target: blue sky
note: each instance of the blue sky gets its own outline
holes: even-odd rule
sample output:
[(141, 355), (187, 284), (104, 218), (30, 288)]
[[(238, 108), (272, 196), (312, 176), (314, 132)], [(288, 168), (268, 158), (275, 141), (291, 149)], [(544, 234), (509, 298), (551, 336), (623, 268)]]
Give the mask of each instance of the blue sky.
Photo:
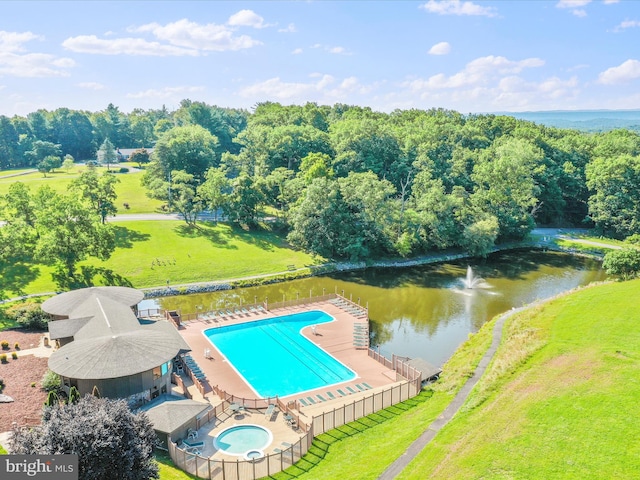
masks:
[(223, 107), (250, 108), (262, 101), (276, 101), (286, 105), (310, 102), (332, 105), (336, 103), (369, 106), (376, 110), (446, 108), (466, 113), (591, 109), (640, 109), (640, 2), (633, 0), (583, 0), (483, 1), (479, 0), (345, 1), (215, 1), (72, 2), (0, 1), (0, 115), (24, 115), (40, 108), (52, 110), (59, 106), (99, 112), (111, 102), (126, 113), (135, 108), (177, 108), (184, 97)]

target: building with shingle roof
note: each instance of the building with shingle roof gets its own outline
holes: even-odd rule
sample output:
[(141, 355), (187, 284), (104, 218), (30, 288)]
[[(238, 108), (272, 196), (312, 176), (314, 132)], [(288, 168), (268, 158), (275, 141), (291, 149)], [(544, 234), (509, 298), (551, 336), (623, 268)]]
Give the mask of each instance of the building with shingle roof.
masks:
[(131, 405), (151, 399), (170, 390), (170, 378), (173, 366), (173, 358), (191, 349), (172, 324), (163, 320), (157, 321), (139, 320), (136, 314), (136, 306), (143, 298), (142, 292), (129, 287), (91, 287), (63, 293), (44, 302), (41, 308), (51, 315), (53, 320), (49, 322), (50, 338), (56, 341), (59, 348), (49, 358), (49, 368), (60, 376), (66, 392), (74, 385), (81, 394), (92, 393), (96, 388), (102, 397), (129, 399)]

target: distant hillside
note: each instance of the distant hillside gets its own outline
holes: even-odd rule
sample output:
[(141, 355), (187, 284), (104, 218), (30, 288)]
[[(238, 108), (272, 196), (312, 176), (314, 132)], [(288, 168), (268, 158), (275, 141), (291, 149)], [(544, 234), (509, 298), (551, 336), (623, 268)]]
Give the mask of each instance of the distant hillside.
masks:
[(498, 114), (512, 116), (516, 118), (534, 122), (538, 124), (559, 128), (573, 129), (588, 132), (603, 132), (621, 128), (640, 132), (640, 110), (577, 110), (573, 111), (549, 111), (527, 112), (501, 112)]

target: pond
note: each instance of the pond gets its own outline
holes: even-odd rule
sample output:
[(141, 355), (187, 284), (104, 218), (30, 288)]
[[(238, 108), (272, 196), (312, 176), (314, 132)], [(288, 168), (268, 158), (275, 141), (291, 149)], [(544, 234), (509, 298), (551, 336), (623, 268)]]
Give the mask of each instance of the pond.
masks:
[[(373, 346), (379, 346), (381, 352), (389, 357), (393, 354), (424, 359), (437, 366), (441, 366), (468, 336), (497, 314), (592, 282), (607, 279), (598, 261), (558, 253), (531, 251), (510, 251), (492, 255), (485, 260), (451, 262), (415, 267), (384, 269), (377, 268), (290, 281), (271, 285), (218, 292), (162, 298), (155, 301), (163, 309), (178, 309), (185, 313), (218, 309), (262, 301), (266, 298), (271, 302), (314, 296), (335, 291), (369, 306)], [(487, 288), (465, 289), (463, 283), (469, 265), (474, 274), (483, 278)]]

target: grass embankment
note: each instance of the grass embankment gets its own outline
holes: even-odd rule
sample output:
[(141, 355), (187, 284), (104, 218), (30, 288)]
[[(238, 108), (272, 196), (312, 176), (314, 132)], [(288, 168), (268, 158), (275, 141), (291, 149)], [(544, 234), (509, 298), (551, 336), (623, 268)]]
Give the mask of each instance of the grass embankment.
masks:
[[(119, 214), (126, 213), (150, 213), (158, 211), (163, 202), (146, 197), (146, 189), (140, 185), (143, 172), (139, 171), (122, 174), (118, 173), (113, 174), (119, 181), (115, 187), (117, 198), (116, 206)], [(44, 176), (41, 172), (36, 172), (12, 177), (0, 178), (0, 196), (6, 194), (11, 184), (17, 182), (21, 182), (29, 186), (33, 194), (40, 186), (47, 185), (58, 193), (67, 193), (69, 185), (73, 179), (78, 177), (87, 167), (81, 165), (77, 165), (67, 173), (59, 169)], [(98, 167), (98, 173), (102, 175), (106, 168)], [(11, 171), (0, 172), (0, 177), (4, 174), (8, 175)], [(125, 203), (129, 204), (129, 209), (123, 208)], [(121, 167), (117, 166), (113, 171)]]
[(495, 321), (491, 321), (459, 347), (455, 354), (444, 367), (440, 382), (432, 386), (433, 391), (424, 391), (418, 397), (328, 432), (317, 437), (308, 453), (295, 465), (285, 471), (273, 476), (276, 480), (295, 479), (332, 480), (338, 478), (375, 479), (419, 437), (426, 427), (439, 416), (472, 373), (491, 342), (491, 333)]
[[(322, 262), (303, 252), (291, 249), (281, 235), (265, 231), (248, 232), (225, 224), (200, 223), (198, 228), (188, 227), (183, 221), (125, 221), (113, 223), (117, 230), (117, 248), (110, 259), (104, 262), (96, 260), (85, 261), (80, 264), (107, 269), (129, 281), (138, 288), (166, 285), (168, 279), (171, 285), (219, 280), (287, 271), (287, 265), (302, 267)], [(53, 291), (57, 288), (51, 277), (52, 268), (41, 265), (5, 265), (0, 283), (0, 289), (18, 295), (22, 293), (17, 290), (22, 287), (24, 293), (39, 293)]]
[(640, 335), (637, 299), (640, 281), (608, 284), (586, 289), (514, 317), (506, 324), (502, 344), (492, 364), (463, 409), (401, 475), (400, 479), (430, 478), (457, 479), (486, 478), (569, 479), (636, 478), (640, 469), (640, 425), (637, 420), (637, 406), (640, 401)]

